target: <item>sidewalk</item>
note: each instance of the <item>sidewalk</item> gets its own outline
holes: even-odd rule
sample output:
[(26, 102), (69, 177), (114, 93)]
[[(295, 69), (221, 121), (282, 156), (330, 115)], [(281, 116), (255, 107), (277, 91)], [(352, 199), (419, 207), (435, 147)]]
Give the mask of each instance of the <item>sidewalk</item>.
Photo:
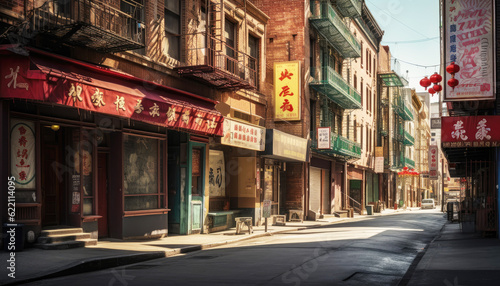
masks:
[(28, 248), (20, 252), (16, 252), (15, 259), (15, 279), (8, 276), (9, 270), (2, 265), (8, 265), (9, 253), (4, 251), (0, 263), (0, 285), (9, 285), (20, 284), (37, 280), (62, 276), (131, 264), (153, 259), (172, 256), (177, 254), (215, 247), (240, 241), (278, 233), (307, 229), (335, 223), (349, 222), (366, 219), (371, 217), (394, 214), (405, 210), (388, 210), (372, 215), (360, 215), (353, 218), (341, 218), (331, 217), (320, 219), (316, 221), (292, 222), (286, 222), (286, 226), (269, 226), (266, 234), (264, 226), (253, 227), (253, 234), (246, 234), (235, 235), (235, 228), (224, 231), (207, 234), (185, 235), (170, 235), (162, 239), (150, 240), (140, 240), (132, 241), (128, 240), (108, 239), (100, 240), (96, 246), (89, 246), (85, 248), (80, 248), (61, 250), (43, 250), (35, 248)]
[(443, 228), (440, 235), (431, 243), (423, 256), (413, 271), (409, 271), (411, 275), (409, 281), (405, 281), (405, 276), (399, 285), (444, 285), (448, 286), (469, 285), (500, 285), (500, 240), (497, 238), (482, 238), (479, 233), (463, 233), (460, 228), (460, 223), (448, 223)]

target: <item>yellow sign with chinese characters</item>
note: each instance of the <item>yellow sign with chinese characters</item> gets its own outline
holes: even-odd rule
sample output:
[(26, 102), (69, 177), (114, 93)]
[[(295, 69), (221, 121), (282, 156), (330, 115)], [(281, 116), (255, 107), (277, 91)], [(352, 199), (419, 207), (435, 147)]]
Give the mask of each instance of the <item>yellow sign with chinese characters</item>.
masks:
[(301, 120), (301, 101), (300, 78), (300, 61), (292, 61), (290, 62), (278, 62), (274, 63), (274, 111), (274, 120)]

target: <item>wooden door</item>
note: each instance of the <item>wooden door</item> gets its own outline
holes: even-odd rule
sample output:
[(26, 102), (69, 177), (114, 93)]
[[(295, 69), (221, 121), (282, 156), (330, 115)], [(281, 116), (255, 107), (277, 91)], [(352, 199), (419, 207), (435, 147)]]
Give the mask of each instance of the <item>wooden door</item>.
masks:
[(103, 217), (98, 220), (98, 231), (99, 237), (108, 237), (108, 222), (107, 199), (108, 190), (107, 185), (107, 153), (99, 153), (98, 156), (98, 183), (97, 181), (98, 186), (97, 190), (98, 206), (97, 214)]
[(58, 145), (44, 145), (42, 155), (41, 153), (42, 185), (42, 226), (55, 225), (60, 224), (59, 210), (60, 212), (60, 183), (54, 167), (59, 161)]

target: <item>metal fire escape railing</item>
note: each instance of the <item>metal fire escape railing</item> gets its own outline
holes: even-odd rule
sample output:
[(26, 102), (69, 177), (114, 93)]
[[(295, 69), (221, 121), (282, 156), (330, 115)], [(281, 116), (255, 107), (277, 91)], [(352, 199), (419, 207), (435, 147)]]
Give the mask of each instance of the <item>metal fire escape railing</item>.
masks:
[(350, 140), (331, 131), (330, 145), (330, 149), (317, 149), (317, 140), (315, 134), (315, 132), (311, 132), (311, 137), (312, 138), (311, 146), (316, 152), (331, 156), (332, 155), (338, 156), (344, 159), (344, 160), (359, 159), (361, 158), (361, 148), (360, 144)]
[(327, 66), (324, 66), (320, 68), (311, 67), (311, 74), (314, 79), (310, 84), (312, 88), (326, 96), (341, 107), (345, 109), (362, 109), (361, 101), (361, 97), (354, 87), (353, 87), (339, 74), (331, 67)]
[(221, 89), (252, 89), (256, 87), (258, 79), (257, 67), (258, 60), (228, 45), (222, 40), (212, 36), (205, 32), (198, 33), (186, 34), (181, 36), (181, 41), (185, 46), (183, 60), (180, 66), (176, 68), (177, 72), (181, 75), (195, 77), (209, 84)]
[(345, 58), (355, 58), (361, 56), (361, 47), (359, 43), (337, 13), (330, 4), (330, 1), (320, 0), (311, 1), (311, 11), (312, 15), (309, 19), (312, 26), (316, 28), (320, 34), (331, 43), (332, 46)]
[(139, 17), (143, 12), (143, 7), (130, 5), (129, 13), (124, 12), (110, 5), (100, 1), (94, 0), (73, 0), (71, 1), (47, 1), (41, 6), (32, 10), (32, 15), (31, 24), (33, 32), (47, 34), (56, 37), (61, 41), (71, 45), (87, 47), (98, 51), (109, 52), (116, 52), (144, 48), (145, 44), (145, 26)]

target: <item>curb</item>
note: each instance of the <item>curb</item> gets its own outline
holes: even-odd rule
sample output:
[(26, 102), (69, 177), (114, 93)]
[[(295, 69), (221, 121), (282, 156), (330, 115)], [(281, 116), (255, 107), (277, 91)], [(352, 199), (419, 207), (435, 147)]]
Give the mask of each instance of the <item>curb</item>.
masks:
[(132, 264), (154, 259), (165, 257), (165, 252), (161, 251), (157, 251), (153, 252), (142, 253), (136, 254), (122, 255), (107, 257), (93, 258), (75, 262), (61, 268), (50, 273), (32, 277), (4, 284), (5, 285), (16, 285), (28, 283), (44, 279), (54, 278), (99, 270)]
[(405, 273), (397, 285), (400, 286), (405, 286), (410, 282), (417, 267), (420, 262), (430, 246), (439, 238), (440, 238), (445, 227), (445, 226), (450, 222), (446, 221), (441, 228), (434, 238), (424, 247), (423, 251), (422, 251), (418, 253), (417, 254)]
[(187, 253), (235, 243), (256, 238), (292, 231), (299, 231), (313, 228), (317, 228), (339, 223), (354, 222), (366, 219), (372, 217), (378, 217), (396, 214), (405, 211), (398, 211), (393, 213), (373, 215), (363, 215), (358, 217), (331, 222), (322, 223), (283, 230), (279, 230), (266, 232), (218, 242), (191, 246), (169, 250), (139, 253), (138, 254), (120, 255), (108, 257), (103, 257), (93, 258), (75, 262), (49, 273), (18, 280), (3, 285), (16, 285), (33, 282), (38, 280), (54, 278), (82, 273), (96, 271), (121, 266), (133, 264), (155, 259), (169, 257), (183, 253)]

